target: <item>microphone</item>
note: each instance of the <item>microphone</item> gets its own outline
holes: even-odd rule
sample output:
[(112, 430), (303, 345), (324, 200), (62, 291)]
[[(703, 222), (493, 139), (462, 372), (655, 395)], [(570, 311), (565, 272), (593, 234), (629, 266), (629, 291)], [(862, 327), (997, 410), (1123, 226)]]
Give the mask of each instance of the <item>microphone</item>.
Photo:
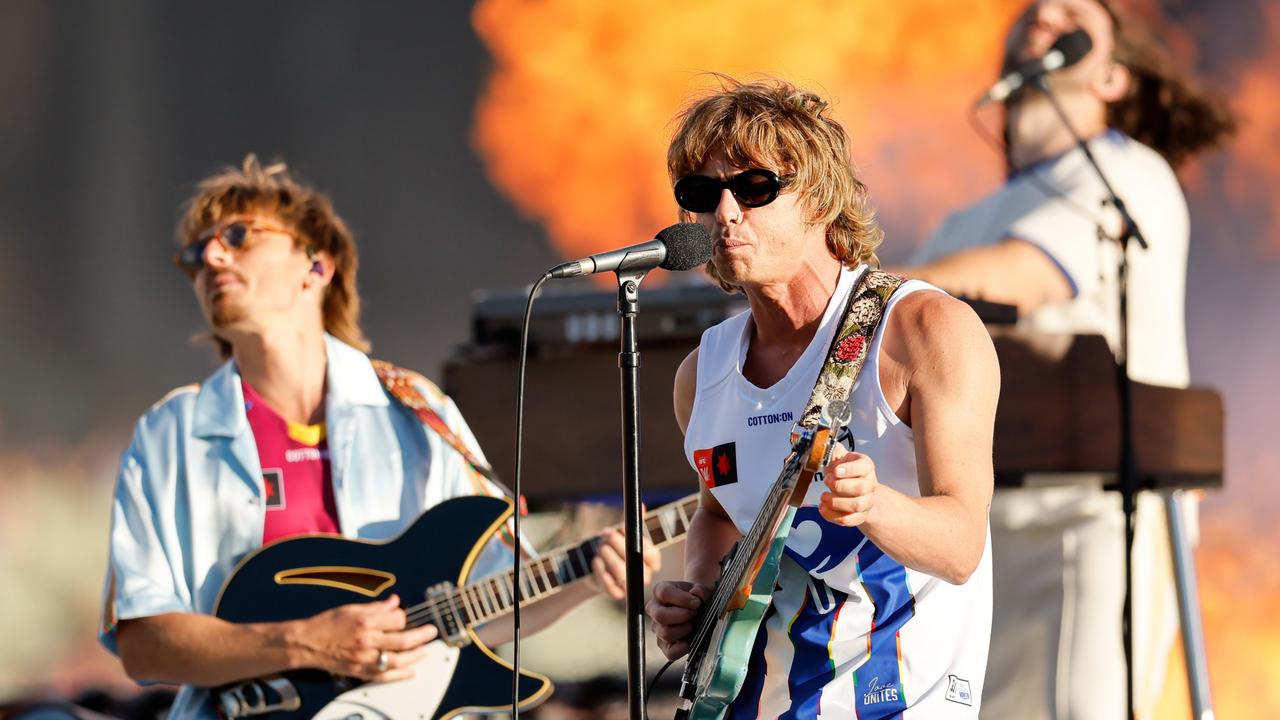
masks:
[(679, 223), (661, 230), (653, 240), (623, 248), (596, 254), (580, 260), (564, 263), (553, 268), (549, 273), (552, 278), (570, 278), (608, 271), (646, 271), (658, 267), (668, 270), (681, 271), (693, 269), (709, 261), (712, 253), (712, 244), (709, 232), (704, 226), (696, 223)]
[(986, 92), (977, 102), (977, 106), (982, 106), (992, 102), (1002, 102), (1028, 82), (1034, 81), (1044, 75), (1074, 64), (1082, 59), (1092, 48), (1091, 38), (1082, 28), (1060, 36), (1045, 55), (1041, 58), (1024, 63), (1012, 71), (1007, 73)]

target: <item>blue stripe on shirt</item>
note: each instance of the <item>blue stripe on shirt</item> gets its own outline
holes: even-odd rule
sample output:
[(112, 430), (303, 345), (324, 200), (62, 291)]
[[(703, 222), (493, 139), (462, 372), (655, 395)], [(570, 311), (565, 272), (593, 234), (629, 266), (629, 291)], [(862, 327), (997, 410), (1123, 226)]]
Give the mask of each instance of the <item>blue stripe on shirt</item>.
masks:
[[(848, 598), (847, 594), (826, 588), (820, 581), (810, 580), (815, 587), (807, 592), (800, 612), (792, 623), (789, 633), (793, 649), (793, 656), (788, 682), (792, 706), (779, 718), (812, 718), (818, 716), (822, 691), (834, 678), (834, 663), (831, 657), (830, 648), (839, 609)], [(825, 608), (817, 606), (813, 599), (814, 591), (830, 594), (824, 600)]]
[(900, 664), (899, 631), (914, 614), (914, 600), (908, 585), (905, 567), (887, 555), (873, 543), (867, 541), (858, 552), (859, 577), (875, 607), (870, 638), (869, 658), (854, 672), (855, 706), (859, 720), (900, 720), (907, 705)]

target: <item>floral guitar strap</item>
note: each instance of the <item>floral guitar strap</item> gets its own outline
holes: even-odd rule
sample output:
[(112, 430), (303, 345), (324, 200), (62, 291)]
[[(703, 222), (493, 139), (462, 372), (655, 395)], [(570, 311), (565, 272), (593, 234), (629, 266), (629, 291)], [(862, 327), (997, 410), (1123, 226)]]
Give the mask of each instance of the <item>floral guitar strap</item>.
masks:
[(801, 427), (814, 428), (830, 402), (834, 400), (850, 401), (854, 386), (865, 363), (873, 335), (882, 318), (890, 298), (905, 281), (904, 277), (887, 272), (868, 268), (864, 273), (851, 293), (840, 325), (833, 337), (825, 362), (819, 373), (813, 392), (798, 423)]

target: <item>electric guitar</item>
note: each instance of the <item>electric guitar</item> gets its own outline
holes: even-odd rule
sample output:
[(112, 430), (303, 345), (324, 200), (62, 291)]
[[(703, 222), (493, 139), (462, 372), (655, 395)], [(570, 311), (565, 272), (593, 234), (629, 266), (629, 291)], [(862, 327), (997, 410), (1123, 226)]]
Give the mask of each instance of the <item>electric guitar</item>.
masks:
[[(219, 713), (227, 718), (351, 720), (395, 719), (438, 720), (466, 712), (503, 712), (512, 709), (513, 668), (478, 641), (473, 627), (509, 613), (517, 602), (514, 573), (510, 570), (467, 584), (466, 580), (483, 546), (512, 514), (511, 502), (503, 498), (475, 496), (451, 499), (428, 510), (398, 536), (383, 542), (351, 540), (333, 536), (302, 536), (271, 543), (245, 557), (224, 584), (214, 609), (215, 616), (233, 622), (274, 622), (304, 618), (346, 603), (384, 598), (393, 593), (414, 604), (404, 606), (410, 628), (432, 623), (439, 629), (439, 639), (427, 644), (427, 656), (415, 665), (413, 679), (375, 684), (310, 668), (240, 681), (213, 690)], [(521, 564), (519, 596), (520, 607), (558, 592), (568, 584), (589, 576), (601, 537), (553, 550)], [(696, 494), (644, 514), (644, 529), (655, 546), (662, 547), (683, 537), (699, 502)], [(532, 707), (549, 697), (552, 687), (549, 678), (521, 670), (518, 688), (519, 708)]]
[(792, 432), (792, 447), (783, 468), (766, 497), (750, 529), (722, 561), (722, 574), (710, 598), (700, 611), (689, 648), (679, 693), (682, 703), (675, 716), (677, 720), (719, 720), (739, 693), (747, 674), (747, 664), (762, 620), (771, 602), (781, 558), (796, 508), (801, 504), (814, 474), (828, 462), (838, 434), (852, 416), (848, 403), (837, 399), (828, 404), (814, 429), (799, 429)]

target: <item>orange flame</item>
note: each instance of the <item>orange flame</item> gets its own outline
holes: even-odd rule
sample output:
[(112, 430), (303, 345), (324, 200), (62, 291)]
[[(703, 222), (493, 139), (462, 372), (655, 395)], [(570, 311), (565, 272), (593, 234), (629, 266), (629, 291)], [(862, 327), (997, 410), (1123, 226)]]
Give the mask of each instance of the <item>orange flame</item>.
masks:
[[(1280, 622), (1275, 613), (1280, 592), (1280, 566), (1274, 561), (1274, 549), (1280, 546), (1280, 533), (1274, 524), (1261, 524), (1234, 508), (1217, 508), (1205, 517), (1197, 562), (1212, 700), (1217, 718), (1250, 718), (1269, 717), (1280, 708), (1280, 688), (1275, 681), (1280, 675)], [(1170, 662), (1166, 685), (1156, 716), (1160, 718), (1185, 718), (1191, 716), (1185, 669), (1179, 645)]]
[[(830, 2), (782, 4), (767, 1), (646, 4), (642, 13), (629, 6), (580, 0), (558, 0), (533, 4), (509, 0), (480, 0), (473, 14), (474, 27), (494, 55), (495, 67), (477, 111), (475, 140), (492, 179), (523, 213), (544, 223), (554, 244), (567, 256), (578, 256), (648, 237), (675, 218), (676, 210), (665, 173), (665, 151), (675, 110), (709, 80), (699, 74), (713, 69), (741, 78), (762, 72), (783, 76), (835, 100), (833, 111), (852, 136), (854, 152), (878, 205), (892, 218), (911, 218), (910, 226), (934, 225), (946, 211), (998, 182), (1000, 161), (978, 143), (954, 141), (971, 136), (964, 119), (966, 106), (996, 71), (992, 52), (1021, 3), (1016, 0), (988, 0), (960, 5), (942, 0), (904, 4)], [(970, 169), (957, 177), (955, 167)]]
[(1259, 215), (1264, 221), (1257, 231), (1266, 231), (1257, 239), (1273, 258), (1280, 256), (1280, 214), (1274, 211), (1280, 205), (1280, 86), (1277, 71), (1280, 66), (1280, 4), (1264, 3), (1262, 7), (1267, 28), (1262, 57), (1240, 70), (1239, 84), (1231, 99), (1243, 116), (1243, 124), (1230, 152), (1232, 160), (1226, 176), (1225, 188), (1232, 210), (1245, 208)]

